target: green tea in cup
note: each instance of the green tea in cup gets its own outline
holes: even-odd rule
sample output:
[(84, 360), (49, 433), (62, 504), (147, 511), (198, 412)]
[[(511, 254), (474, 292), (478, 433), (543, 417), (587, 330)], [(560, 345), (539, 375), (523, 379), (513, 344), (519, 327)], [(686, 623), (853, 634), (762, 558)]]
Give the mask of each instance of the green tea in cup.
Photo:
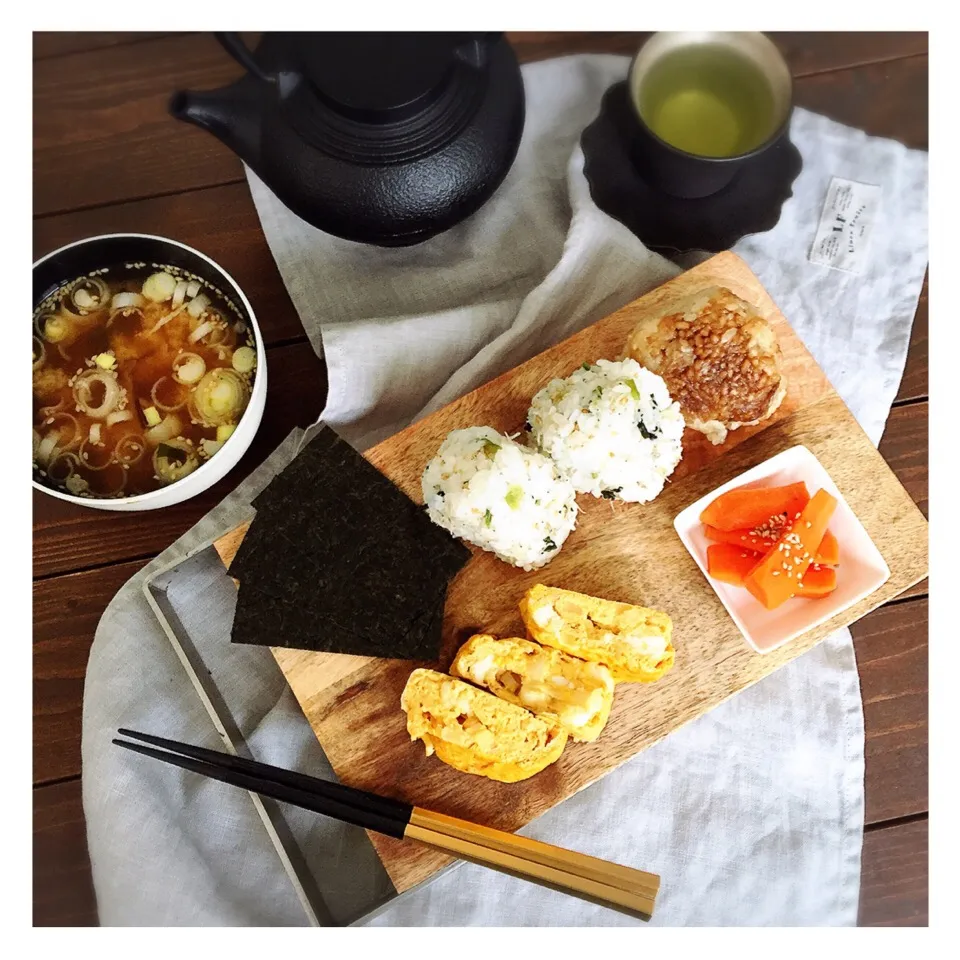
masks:
[(729, 157), (748, 152), (760, 145), (771, 134), (776, 118), (774, 99), (769, 81), (754, 62), (729, 46), (714, 42), (681, 47), (665, 55), (651, 67), (638, 94), (638, 106), (641, 116), (655, 134), (670, 145), (689, 153), (709, 157)]
[(786, 130), (792, 105), (792, 82), (788, 66), (774, 44), (761, 33), (711, 32), (668, 32), (654, 34), (643, 46), (632, 63), (627, 86), (640, 137), (635, 153), (638, 167), (664, 191), (683, 197), (702, 197), (723, 187), (734, 175), (744, 159), (774, 145)]

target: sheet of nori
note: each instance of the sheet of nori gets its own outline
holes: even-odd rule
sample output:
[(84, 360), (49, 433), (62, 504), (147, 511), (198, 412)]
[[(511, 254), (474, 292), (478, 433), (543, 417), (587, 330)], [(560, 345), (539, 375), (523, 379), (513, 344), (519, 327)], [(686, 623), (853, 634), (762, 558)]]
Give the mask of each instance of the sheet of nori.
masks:
[(262, 523), (258, 524), (256, 516), (251, 523), (228, 567), (229, 574), (237, 580), (243, 579), (244, 572), (256, 567), (256, 560), (258, 548), (264, 537), (268, 535), (267, 525)]
[[(346, 653), (364, 656), (434, 662), (438, 660), (441, 643), (445, 593), (437, 601), (433, 607), (416, 620), (406, 634), (393, 634), (371, 639), (356, 633), (350, 627), (327, 617), (317, 616), (305, 622), (303, 614), (295, 605), (259, 592), (254, 586), (240, 587), (232, 634), (232, 642), (253, 645), (307, 649), (317, 652)], [(404, 654), (397, 653), (399, 644)]]
[(437, 660), (439, 655), (443, 608), (448, 582), (471, 556), (468, 549), (430, 521), (424, 510), (415, 503), (327, 427), (298, 456), (254, 501), (257, 513), (229, 570), (241, 584), (232, 638), (237, 642), (406, 659)]
[[(369, 637), (373, 643), (384, 634), (383, 618), (370, 618), (371, 607), (381, 603), (391, 611), (391, 633), (406, 632), (412, 622), (421, 618), (425, 608), (435, 602), (431, 595), (434, 584), (440, 583), (445, 593), (452, 565), (438, 569), (431, 558), (426, 558), (423, 565), (406, 567), (399, 571), (400, 576), (391, 577), (375, 563), (358, 562), (358, 575), (345, 560), (333, 565), (320, 563), (304, 549), (304, 542), (315, 541), (324, 532), (308, 529), (298, 531), (297, 541), (289, 540), (289, 532), (261, 527), (259, 516), (247, 535), (256, 546), (246, 555), (250, 558), (246, 564), (231, 564), (230, 573), (244, 584), (255, 584), (259, 591), (278, 599), (294, 602), (306, 612), (316, 617), (331, 616), (331, 610), (337, 610), (335, 618), (341, 622), (354, 624), (353, 632)], [(351, 576), (347, 597), (331, 595), (345, 575)], [(349, 545), (327, 540), (328, 546), (345, 558)], [(388, 603), (387, 586), (393, 590), (394, 605)], [(372, 593), (362, 585), (376, 583), (376, 590)]]
[[(253, 502), (257, 515), (230, 567), (231, 574), (239, 580), (249, 568), (248, 563), (256, 558), (255, 567), (260, 567), (258, 546), (268, 530), (290, 541), (299, 549), (319, 559), (318, 550), (326, 545), (328, 556), (331, 534), (352, 542), (356, 537), (357, 503), (365, 504), (366, 539), (382, 542), (385, 534), (392, 541), (400, 541), (399, 533), (408, 536), (420, 556), (420, 563), (431, 564), (451, 578), (464, 564), (471, 554), (464, 545), (431, 522), (424, 509), (417, 505), (357, 452), (328, 428), (318, 435)], [(340, 511), (344, 508), (343, 487), (355, 487), (354, 509), (345, 523)], [(407, 544), (398, 542), (398, 554), (407, 555)], [(340, 491), (331, 490), (331, 480), (340, 480)], [(324, 512), (325, 505), (335, 510), (333, 518)]]

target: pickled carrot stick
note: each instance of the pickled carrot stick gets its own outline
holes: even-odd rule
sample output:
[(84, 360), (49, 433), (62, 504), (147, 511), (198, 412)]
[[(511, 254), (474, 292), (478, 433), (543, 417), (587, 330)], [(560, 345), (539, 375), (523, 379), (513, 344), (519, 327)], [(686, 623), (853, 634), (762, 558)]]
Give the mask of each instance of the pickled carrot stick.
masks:
[(802, 593), (804, 576), (814, 560), (814, 555), (837, 505), (836, 499), (826, 491), (822, 489), (817, 491), (777, 543), (744, 579), (744, 586), (768, 609), (774, 609), (793, 596)]
[(713, 578), (737, 586), (743, 586), (744, 578), (755, 567), (762, 557), (760, 553), (729, 543), (716, 543), (710, 545), (707, 550), (707, 559), (708, 573)]
[(793, 520), (796, 514), (804, 508), (810, 499), (805, 483), (799, 482), (783, 486), (773, 487), (737, 488), (720, 495), (703, 510), (700, 516), (701, 522), (722, 530), (760, 527), (772, 518), (785, 513), (788, 520)]
[[(785, 523), (782, 527), (777, 527), (778, 533), (765, 534), (756, 529), (746, 528), (728, 531), (705, 525), (704, 534), (708, 539), (717, 543), (734, 545), (740, 548), (765, 554), (779, 541), (779, 535), (787, 528)], [(827, 529), (813, 559), (815, 563), (830, 566), (839, 564), (839, 544), (834, 534)]]

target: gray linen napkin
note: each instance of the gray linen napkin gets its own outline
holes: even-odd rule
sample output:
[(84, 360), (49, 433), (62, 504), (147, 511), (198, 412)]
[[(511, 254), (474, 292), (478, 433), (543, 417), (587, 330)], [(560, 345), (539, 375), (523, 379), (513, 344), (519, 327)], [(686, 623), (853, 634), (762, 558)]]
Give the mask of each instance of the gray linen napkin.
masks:
[[(501, 189), (475, 218), (415, 249), (386, 251), (350, 244), (316, 231), (289, 214), (251, 173), (249, 182), (267, 238), (312, 343), (326, 355), (332, 385), (325, 417), (361, 449), (598, 318), (677, 272), (676, 266), (646, 250), (631, 233), (593, 206), (583, 175), (578, 135), (596, 113), (603, 90), (626, 73), (624, 58), (588, 55), (526, 66), (528, 120), (517, 162)], [(523, 833), (661, 873), (664, 884), (654, 924), (854, 924), (856, 917), (863, 818), (863, 721), (851, 636), (845, 631), (683, 729), (526, 827)], [(218, 747), (218, 739), (140, 593), (143, 572), (121, 590), (100, 623), (91, 655), (84, 708), (84, 804), (101, 919), (104, 924), (290, 924), (305, 921), (247, 796), (128, 756), (109, 746), (110, 734), (121, 724)], [(737, 245), (874, 441), (878, 441), (902, 371), (926, 259), (926, 155), (798, 110), (791, 133), (806, 163), (777, 227)], [(233, 599), (216, 556), (200, 554), (177, 586), (178, 610), (256, 757), (322, 774), (327, 764), (267, 651), (233, 649), (227, 640)], [(629, 918), (465, 864), (389, 906), (370, 922), (378, 924), (630, 924)], [(386, 885), (363, 834), (292, 810), (284, 814), (326, 903), (328, 921), (344, 922), (382, 896)], [(833, 176), (881, 186), (873, 233), (856, 275), (809, 262), (822, 206)], [(301, 442), (295, 434), (247, 483), (150, 566), (157, 570), (243, 520), (250, 499)]]

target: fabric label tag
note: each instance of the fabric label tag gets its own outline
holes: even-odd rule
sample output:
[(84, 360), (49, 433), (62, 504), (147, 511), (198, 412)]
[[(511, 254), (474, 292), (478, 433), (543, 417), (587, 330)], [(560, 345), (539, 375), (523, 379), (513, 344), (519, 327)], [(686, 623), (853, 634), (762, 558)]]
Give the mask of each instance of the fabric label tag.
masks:
[(810, 262), (851, 273), (858, 274), (863, 272), (871, 233), (881, 194), (881, 187), (835, 177), (831, 181), (823, 207), (815, 239), (808, 258)]

